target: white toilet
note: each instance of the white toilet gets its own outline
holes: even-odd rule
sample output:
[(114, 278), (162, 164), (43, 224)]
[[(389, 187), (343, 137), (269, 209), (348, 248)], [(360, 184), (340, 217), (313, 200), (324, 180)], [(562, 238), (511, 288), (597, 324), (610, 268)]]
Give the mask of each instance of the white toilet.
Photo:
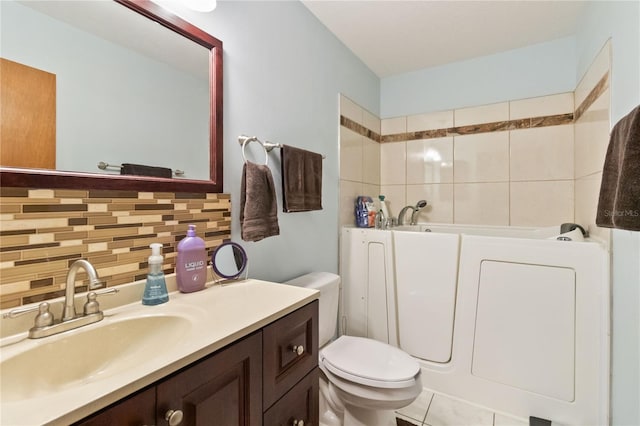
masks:
[(320, 383), (320, 424), (328, 426), (384, 426), (396, 424), (393, 411), (408, 405), (416, 399), (422, 390), (419, 363), (402, 350), (382, 342), (362, 337), (342, 336), (331, 342), (336, 333), (338, 314), (340, 276), (331, 273), (313, 272), (285, 283), (320, 290), (319, 309), (319, 365), (324, 374)]

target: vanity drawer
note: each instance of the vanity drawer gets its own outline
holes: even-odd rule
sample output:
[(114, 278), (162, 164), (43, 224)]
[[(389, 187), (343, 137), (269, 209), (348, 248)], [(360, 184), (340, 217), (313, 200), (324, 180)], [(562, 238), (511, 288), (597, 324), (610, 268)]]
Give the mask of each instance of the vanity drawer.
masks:
[(267, 326), (263, 330), (263, 408), (268, 409), (290, 389), (318, 365), (318, 301), (316, 300)]
[(315, 423), (319, 417), (319, 368), (317, 367), (309, 373), (292, 389), (269, 409), (264, 413), (264, 425), (267, 426), (293, 425), (297, 421), (303, 420), (305, 426), (317, 426)]

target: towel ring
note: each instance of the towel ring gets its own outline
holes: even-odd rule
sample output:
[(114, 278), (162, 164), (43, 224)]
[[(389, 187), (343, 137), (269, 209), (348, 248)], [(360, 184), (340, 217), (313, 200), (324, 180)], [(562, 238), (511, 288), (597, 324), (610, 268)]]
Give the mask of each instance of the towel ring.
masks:
[(242, 144), (242, 155), (245, 163), (248, 162), (246, 155), (245, 150), (246, 147), (249, 143), (254, 141), (259, 143), (263, 149), (265, 154), (265, 161), (264, 165), (268, 167), (268, 151), (263, 142), (258, 139), (256, 136), (252, 137), (246, 138)]

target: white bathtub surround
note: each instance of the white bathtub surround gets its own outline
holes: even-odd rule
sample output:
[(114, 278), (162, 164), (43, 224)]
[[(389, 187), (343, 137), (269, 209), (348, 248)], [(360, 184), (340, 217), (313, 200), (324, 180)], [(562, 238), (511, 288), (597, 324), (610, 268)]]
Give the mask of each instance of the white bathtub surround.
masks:
[[(446, 364), (451, 358), (451, 347), (453, 336), (453, 320), (456, 295), (456, 279), (458, 267), (459, 239), (458, 234), (434, 233), (427, 238), (419, 232), (393, 231), (395, 268), (395, 276), (398, 340), (405, 351), (419, 358)], [(429, 285), (425, 285), (425, 280), (416, 277), (414, 265), (420, 265), (420, 269), (428, 276)], [(415, 324), (420, 324), (421, 332), (419, 339), (414, 339), (412, 335)], [(425, 256), (425, 253), (440, 253), (440, 256)], [(429, 312), (429, 321), (424, 321), (425, 312)]]
[[(587, 239), (583, 242), (558, 242), (559, 227), (538, 228), (432, 224), (428, 224), (384, 232), (343, 227), (341, 264), (343, 280), (344, 324), (349, 334), (373, 337), (394, 344), (421, 360), (424, 387), (443, 393), (519, 418), (538, 417), (566, 424), (607, 424), (609, 412), (609, 254), (604, 245)], [(448, 413), (456, 408), (434, 409), (430, 423), (428, 414), (425, 424), (447, 424)], [(484, 417), (473, 418), (448, 424), (484, 424)]]

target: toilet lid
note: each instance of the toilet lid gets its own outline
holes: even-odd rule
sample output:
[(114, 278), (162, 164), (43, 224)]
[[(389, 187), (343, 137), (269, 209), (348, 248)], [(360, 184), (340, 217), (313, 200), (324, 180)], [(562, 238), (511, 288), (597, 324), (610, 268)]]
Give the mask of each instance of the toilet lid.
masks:
[(415, 376), (419, 373), (420, 367), (417, 361), (400, 349), (372, 339), (349, 336), (341, 336), (321, 351), (321, 361), (324, 367), (337, 376), (354, 382), (370, 386), (389, 388), (398, 388), (412, 386), (415, 382)]

